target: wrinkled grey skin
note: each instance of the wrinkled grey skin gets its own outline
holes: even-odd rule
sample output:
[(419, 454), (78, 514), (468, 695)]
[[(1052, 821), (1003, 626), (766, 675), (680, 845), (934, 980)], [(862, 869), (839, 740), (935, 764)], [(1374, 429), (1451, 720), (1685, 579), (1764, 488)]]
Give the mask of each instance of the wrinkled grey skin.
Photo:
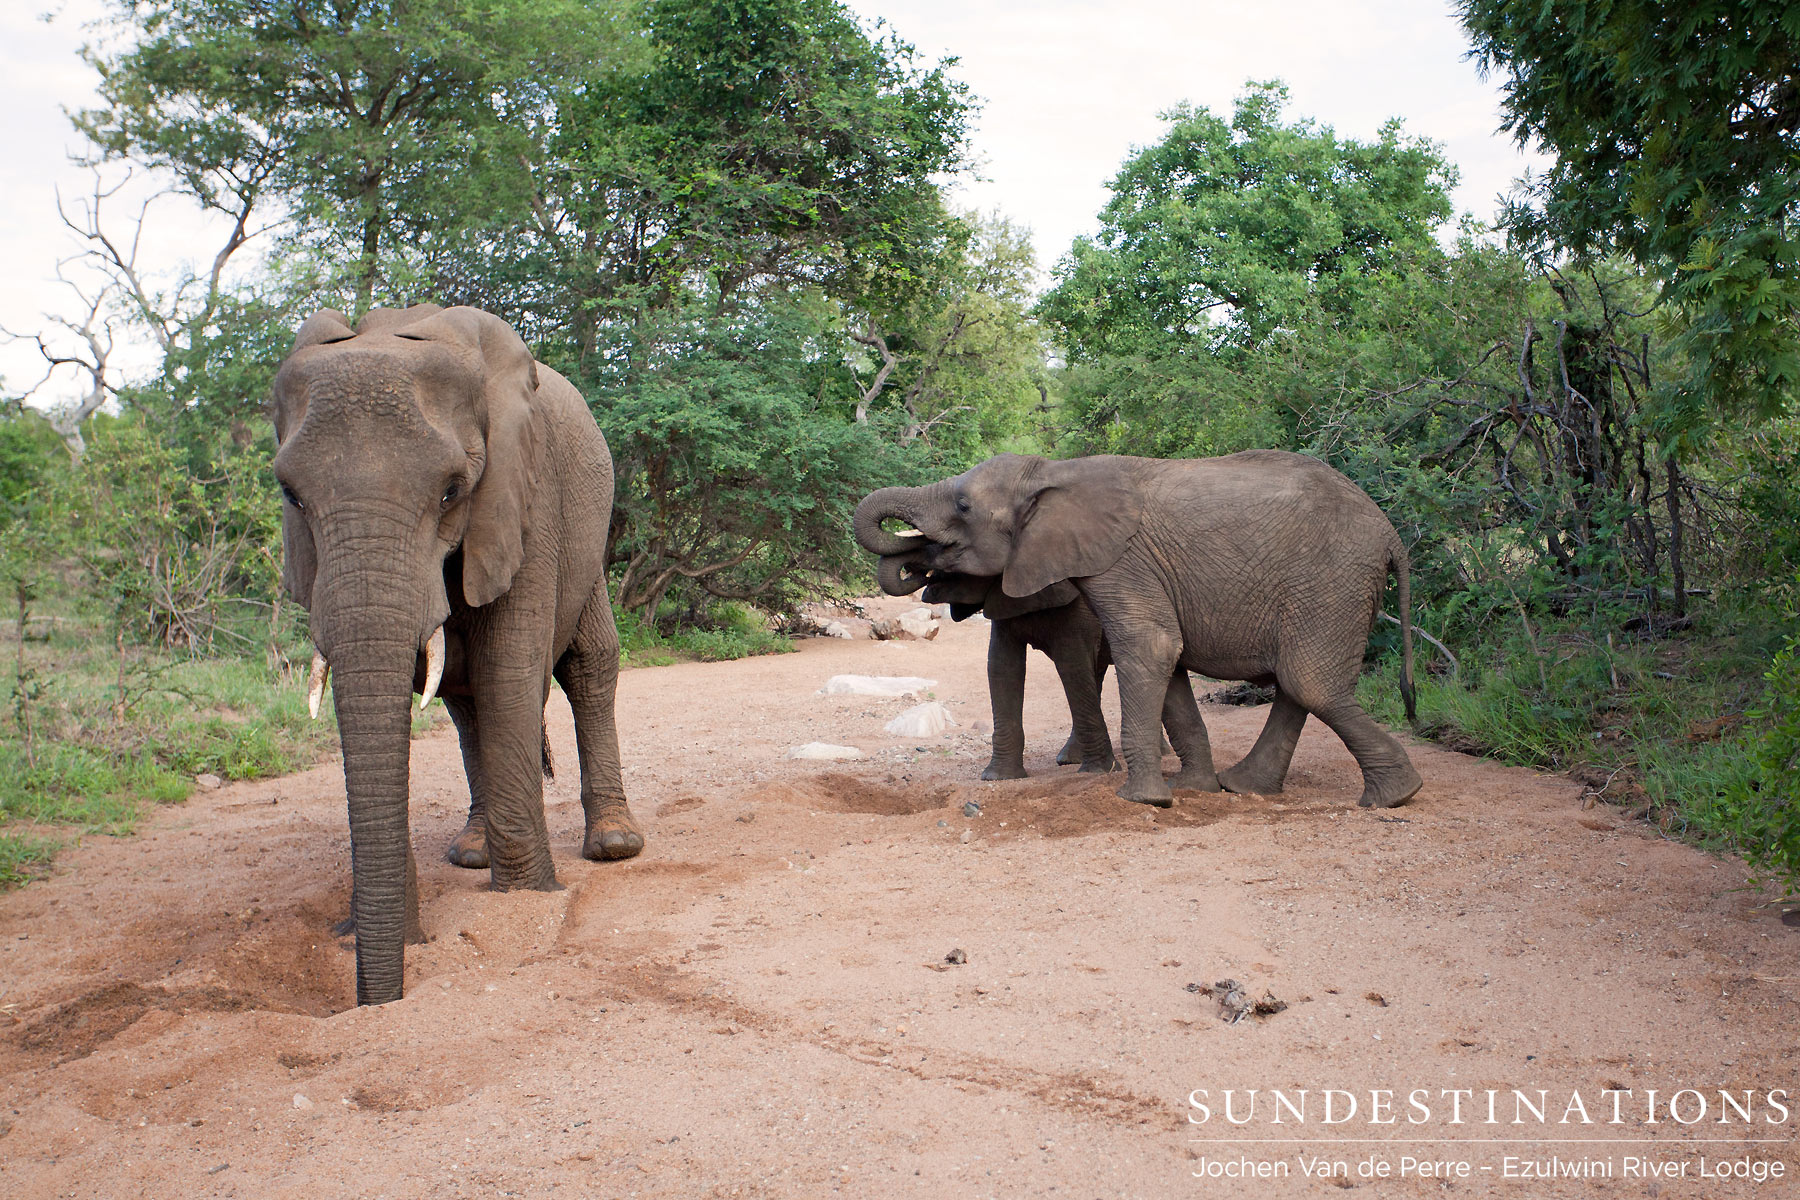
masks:
[(424, 681), (424, 647), (440, 624), (445, 635), (446, 666), (439, 690), (458, 728), (471, 794), (470, 821), (452, 850), (452, 861), (489, 868), (495, 889), (556, 889), (542, 804), (543, 712), (552, 676), (562, 684), (575, 715), (587, 831), (582, 852), (592, 859), (630, 857), (644, 845), (622, 789), (613, 707), (619, 649), (603, 573), (614, 476), (606, 444), (578, 392), (556, 373), (537, 364), (510, 325), (479, 310), (422, 305), (402, 310), (373, 310), (352, 331), (342, 314), (324, 309), (305, 321), (273, 384), (273, 415), (280, 447), (273, 465), (283, 490), (284, 586), (309, 612), (314, 644), (331, 665), (350, 816), (358, 1003), (385, 1003), (403, 994), (404, 942), (422, 940), (407, 817), (411, 700)]
[[(1306, 715), (1315, 714), (1341, 737), (1363, 768), (1363, 806), (1389, 807), (1406, 801), (1422, 784), (1404, 749), (1358, 706), (1353, 689), (1390, 569), (1397, 578), (1404, 647), (1402, 690), (1412, 717), (1412, 661), (1407, 558), (1397, 535), (1381, 510), (1353, 483), (1315, 458), (1261, 449), (1213, 459), (1167, 460), (1106, 456), (1060, 461), (1001, 455), (958, 476), (921, 488), (888, 488), (869, 495), (856, 510), (855, 533), (862, 546), (883, 558), (877, 570), (884, 589), (911, 588), (922, 571), (999, 578), (1006, 597), (1024, 598), (1064, 580), (1074, 584), (1101, 622), (1117, 672), (1123, 712), (1122, 742), (1129, 769), (1121, 797), (1164, 807), (1171, 802), (1170, 782), (1161, 776), (1157, 734), (1170, 682), (1178, 669), (1275, 686), (1276, 699), (1264, 731), (1243, 761), (1218, 774), (1214, 787), (1266, 794), (1280, 792)], [(1174, 786), (1205, 787), (1208, 781), (1185, 757)], [(903, 520), (918, 532), (899, 536), (882, 527), (885, 519)]]
[[(962, 620), (980, 612), (990, 620), (988, 679), (993, 718), (992, 757), (980, 776), (983, 780), (1024, 779), (1023, 698), (1028, 647), (1038, 649), (1050, 657), (1058, 672), (1071, 713), (1072, 732), (1056, 758), (1058, 764), (1080, 763), (1083, 773), (1107, 773), (1117, 768), (1113, 745), (1101, 711), (1101, 685), (1112, 658), (1098, 620), (1072, 583), (1057, 583), (1032, 596), (1016, 599), (1003, 595), (999, 579), (940, 573), (931, 577), (921, 598), (931, 604), (949, 604), (953, 619)], [(1179, 711), (1165, 715), (1165, 724), (1177, 731), (1204, 730), (1184, 671), (1171, 680), (1168, 706)]]

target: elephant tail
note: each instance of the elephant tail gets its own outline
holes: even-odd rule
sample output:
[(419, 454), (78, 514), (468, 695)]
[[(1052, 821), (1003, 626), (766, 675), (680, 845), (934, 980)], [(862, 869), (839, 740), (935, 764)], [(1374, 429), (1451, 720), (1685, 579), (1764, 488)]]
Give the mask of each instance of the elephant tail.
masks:
[(1406, 717), (1409, 723), (1416, 723), (1417, 719), (1414, 679), (1414, 660), (1410, 605), (1409, 558), (1403, 545), (1396, 534), (1391, 544), (1389, 566), (1396, 578), (1397, 604), (1402, 635), (1402, 664), (1400, 687)]
[(555, 767), (552, 750), (547, 728), (547, 720), (541, 724), (541, 768), (543, 777), (547, 780), (553, 780)]

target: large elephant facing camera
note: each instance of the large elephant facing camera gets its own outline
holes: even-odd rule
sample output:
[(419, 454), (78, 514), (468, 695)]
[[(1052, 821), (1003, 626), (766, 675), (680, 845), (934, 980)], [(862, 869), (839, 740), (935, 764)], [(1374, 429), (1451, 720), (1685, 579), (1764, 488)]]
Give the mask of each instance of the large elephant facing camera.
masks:
[(340, 729), (351, 831), (358, 1004), (382, 1003), (402, 996), (405, 941), (421, 939), (407, 816), (412, 693), (442, 694), (458, 730), (471, 793), (470, 820), (452, 849), (452, 862), (489, 867), (495, 889), (556, 889), (542, 801), (543, 713), (552, 676), (563, 686), (575, 717), (586, 825), (583, 853), (592, 859), (630, 857), (644, 844), (623, 792), (613, 712), (619, 647), (603, 573), (614, 476), (606, 444), (578, 391), (558, 374), (538, 364), (509, 324), (477, 309), (422, 306), (369, 312), (353, 329), (341, 313), (325, 309), (305, 321), (274, 382), (275, 472), (283, 492), (284, 587), (308, 611), (315, 648), (314, 701), (329, 676)]
[[(1390, 571), (1396, 576), (1403, 633), (1402, 689), (1409, 719), (1414, 714), (1407, 556), (1394, 528), (1373, 501), (1347, 478), (1314, 458), (1262, 449), (1213, 459), (1165, 460), (1112, 456), (1056, 461), (1004, 454), (933, 486), (877, 490), (857, 507), (854, 530), (861, 545), (880, 556), (883, 583), (958, 574), (997, 579), (1006, 597), (1028, 597), (1063, 580), (1072, 582), (1100, 619), (1117, 673), (1123, 712), (1122, 740), (1129, 773), (1120, 796), (1166, 807), (1172, 791), (1160, 773), (1159, 729), (1171, 678), (1178, 668), (1276, 686), (1276, 699), (1265, 728), (1244, 760), (1217, 775), (1219, 785), (1236, 792), (1279, 792), (1308, 712), (1320, 718), (1347, 744), (1363, 771), (1362, 806), (1390, 807), (1411, 798), (1422, 784), (1403, 747), (1360, 709), (1353, 689)], [(896, 535), (882, 526), (893, 518), (917, 531)]]

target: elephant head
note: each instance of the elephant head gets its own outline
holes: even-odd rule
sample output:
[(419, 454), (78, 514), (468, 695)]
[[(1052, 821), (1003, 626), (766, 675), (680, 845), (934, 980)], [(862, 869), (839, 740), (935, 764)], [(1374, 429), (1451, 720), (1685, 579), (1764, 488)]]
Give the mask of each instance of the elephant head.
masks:
[[(998, 593), (1014, 601), (1034, 597), (1062, 582), (1103, 572), (1119, 560), (1141, 523), (1141, 504), (1124, 459), (1107, 456), (1060, 461), (1011, 454), (994, 457), (960, 475), (920, 488), (885, 488), (868, 495), (855, 511), (854, 531), (861, 546), (882, 557), (877, 576), (889, 594), (907, 594), (939, 576), (958, 575), (999, 581)], [(888, 518), (907, 521), (917, 533), (896, 536), (882, 526)], [(1038, 608), (1074, 599), (1069, 593), (1052, 592)]]
[(954, 621), (962, 621), (979, 613), (991, 620), (1001, 621), (1072, 603), (1081, 595), (1076, 587), (1066, 581), (1060, 581), (1027, 596), (1017, 598), (1006, 595), (998, 578), (966, 575), (958, 573), (935, 572), (930, 574), (921, 598), (928, 604), (948, 604)]
[(353, 330), (341, 313), (324, 309), (305, 321), (273, 384), (272, 406), (279, 447), (273, 465), (283, 493), (284, 586), (308, 611), (316, 651), (315, 686), (322, 686), (328, 663), (340, 728), (351, 830), (358, 1003), (381, 1003), (401, 996), (406, 933), (416, 925), (416, 892), (411, 885), (407, 810), (411, 696), (417, 683), (428, 700), (443, 666), (443, 625), (455, 605), (486, 606), (507, 591), (522, 560), (539, 447), (536, 363), (507, 323), (475, 309), (421, 305), (403, 310), (373, 310)]

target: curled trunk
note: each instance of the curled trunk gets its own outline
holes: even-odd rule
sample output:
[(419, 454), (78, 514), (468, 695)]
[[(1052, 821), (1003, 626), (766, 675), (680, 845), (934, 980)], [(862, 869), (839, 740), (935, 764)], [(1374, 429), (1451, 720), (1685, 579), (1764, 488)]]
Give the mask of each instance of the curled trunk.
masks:
[(853, 530), (858, 543), (869, 552), (883, 556), (905, 555), (918, 551), (929, 542), (924, 536), (903, 537), (889, 532), (881, 526), (886, 518), (896, 517), (916, 526), (925, 488), (889, 487), (872, 492), (857, 506), (853, 518)]
[(877, 579), (882, 590), (886, 595), (899, 596), (910, 595), (928, 583), (927, 574), (922, 564), (904, 555), (891, 555), (882, 557), (877, 566)]

